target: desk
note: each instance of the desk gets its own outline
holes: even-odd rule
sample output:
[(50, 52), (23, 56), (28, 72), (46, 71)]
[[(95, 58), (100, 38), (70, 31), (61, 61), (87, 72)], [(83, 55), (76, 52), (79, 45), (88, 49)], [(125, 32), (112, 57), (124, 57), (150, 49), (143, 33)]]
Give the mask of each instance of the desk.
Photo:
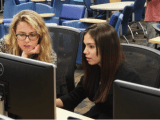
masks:
[(43, 13), (38, 15), (40, 15), (40, 16), (44, 18), (47, 17), (52, 17), (56, 15), (53, 13)]
[[(93, 120), (93, 119), (79, 114), (65, 110), (61, 108), (56, 107), (56, 119), (59, 120), (67, 120), (67, 118), (71, 116), (72, 117), (73, 117), (85, 120)], [(3, 104), (1, 100), (0, 103), (0, 108), (5, 108), (3, 107), (4, 103)], [(2, 112), (4, 110), (1, 111), (0, 115), (5, 113)]]
[(67, 119), (69, 116), (81, 119), (86, 120), (93, 120), (93, 119), (79, 114), (65, 110), (60, 108), (56, 107), (56, 110), (57, 120), (61, 119), (59, 120), (67, 120)]
[(108, 21), (104, 20), (97, 19), (91, 18), (84, 18), (80, 19), (81, 22), (92, 23), (106, 23)]
[(119, 2), (109, 3), (94, 5), (90, 6), (91, 9), (105, 10), (106, 10), (106, 20), (108, 20), (109, 11), (118, 10), (123, 10), (125, 6), (130, 6), (128, 5), (134, 4), (134, 1), (127, 1), (123, 2)]
[(155, 45), (155, 49), (157, 49), (157, 45), (160, 44), (160, 36), (153, 38), (149, 40), (149, 43), (154, 43)]

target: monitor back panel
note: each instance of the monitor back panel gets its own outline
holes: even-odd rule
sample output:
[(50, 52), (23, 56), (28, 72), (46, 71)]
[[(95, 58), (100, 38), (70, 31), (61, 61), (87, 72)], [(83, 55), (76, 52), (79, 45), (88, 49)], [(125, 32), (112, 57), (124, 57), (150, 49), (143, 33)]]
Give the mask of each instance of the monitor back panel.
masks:
[(119, 80), (119, 81), (114, 82), (114, 87), (113, 92), (114, 90), (113, 97), (113, 115), (114, 119), (159, 119), (160, 117), (159, 110), (160, 112), (160, 90), (156, 88), (149, 87), (128, 82)]
[(10, 113), (15, 115), (13, 116), (17, 116), (17, 118), (28, 119), (54, 119), (55, 117), (55, 105), (54, 101), (55, 97), (54, 78), (54, 74), (55, 68), (51, 65), (44, 64), (40, 62), (23, 59), (22, 60), (18, 58), (10, 56), (10, 58), (9, 58), (4, 55), (0, 55), (0, 62), (2, 66), (3, 64), (3, 73), (0, 77), (0, 82), (1, 84), (5, 84), (6, 100), (7, 104), (6, 103), (5, 109)]

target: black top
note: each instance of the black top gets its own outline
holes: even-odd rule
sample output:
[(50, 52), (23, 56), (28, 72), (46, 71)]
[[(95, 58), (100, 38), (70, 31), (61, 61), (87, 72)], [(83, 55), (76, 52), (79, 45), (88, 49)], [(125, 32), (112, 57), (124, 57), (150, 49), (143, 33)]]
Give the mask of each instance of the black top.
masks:
[[(94, 94), (93, 96), (91, 95), (90, 97), (86, 95), (84, 90), (83, 87), (83, 76), (82, 76), (80, 81), (74, 90), (68, 94), (61, 97), (59, 98), (62, 100), (64, 107), (64, 109), (72, 110), (73, 109), (84, 99), (87, 97), (89, 98), (89, 100), (93, 101), (93, 98), (97, 91), (99, 86), (99, 80), (101, 80), (97, 78), (97, 84), (95, 85), (95, 89), (92, 94)], [(105, 119), (107, 118), (112, 119), (113, 117), (113, 85), (112, 83), (111, 89), (108, 96), (106, 101), (103, 103), (97, 103), (86, 113), (83, 115), (96, 119)], [(136, 83), (141, 83), (141, 82), (140, 78), (138, 74), (132, 66), (125, 61), (123, 61), (116, 73), (114, 80), (119, 79), (121, 80), (128, 81)], [(98, 70), (97, 73), (99, 73)]]

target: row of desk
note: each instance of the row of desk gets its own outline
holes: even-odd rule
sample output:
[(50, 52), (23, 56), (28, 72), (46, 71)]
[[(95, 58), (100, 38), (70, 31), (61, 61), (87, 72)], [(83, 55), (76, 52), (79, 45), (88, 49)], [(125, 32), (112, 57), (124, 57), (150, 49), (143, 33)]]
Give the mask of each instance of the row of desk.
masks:
[[(61, 120), (67, 120), (69, 117), (76, 118), (84, 120), (86, 119), (89, 120), (93, 120), (93, 119), (79, 114), (72, 112), (71, 112), (67, 110), (65, 110), (61, 108), (56, 107), (55, 109), (56, 111), (56, 119)], [(3, 115), (4, 113), (3, 114), (4, 110), (4, 106), (3, 108), (4, 105), (4, 102), (0, 100), (0, 115)], [(0, 117), (1, 118), (3, 116), (0, 116)]]

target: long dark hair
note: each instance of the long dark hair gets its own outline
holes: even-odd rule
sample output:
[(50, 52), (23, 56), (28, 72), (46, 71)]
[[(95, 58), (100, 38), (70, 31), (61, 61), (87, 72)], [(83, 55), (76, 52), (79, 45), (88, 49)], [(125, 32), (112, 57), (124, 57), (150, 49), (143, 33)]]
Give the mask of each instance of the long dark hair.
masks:
[[(85, 90), (88, 95), (90, 96), (92, 91), (94, 91), (97, 77), (98, 76), (96, 76), (100, 70), (101, 87), (100, 85), (99, 89), (94, 97), (94, 102), (98, 103), (99, 102), (105, 102), (109, 93), (112, 83), (114, 79), (115, 74), (117, 70), (121, 64), (123, 59), (125, 59), (124, 55), (123, 54), (122, 49), (120, 44), (118, 35), (115, 29), (110, 25), (106, 23), (97, 23), (99, 24), (94, 24), (86, 29), (84, 32), (84, 36), (87, 34), (85, 33), (89, 33), (93, 39), (94, 39), (97, 51), (97, 56), (100, 52), (101, 60), (101, 67), (100, 67), (97, 65), (89, 65), (85, 57), (85, 55), (83, 52), (82, 56), (82, 64), (84, 69), (84, 73), (83, 84)], [(84, 52), (85, 46), (84, 42), (82, 46)]]

